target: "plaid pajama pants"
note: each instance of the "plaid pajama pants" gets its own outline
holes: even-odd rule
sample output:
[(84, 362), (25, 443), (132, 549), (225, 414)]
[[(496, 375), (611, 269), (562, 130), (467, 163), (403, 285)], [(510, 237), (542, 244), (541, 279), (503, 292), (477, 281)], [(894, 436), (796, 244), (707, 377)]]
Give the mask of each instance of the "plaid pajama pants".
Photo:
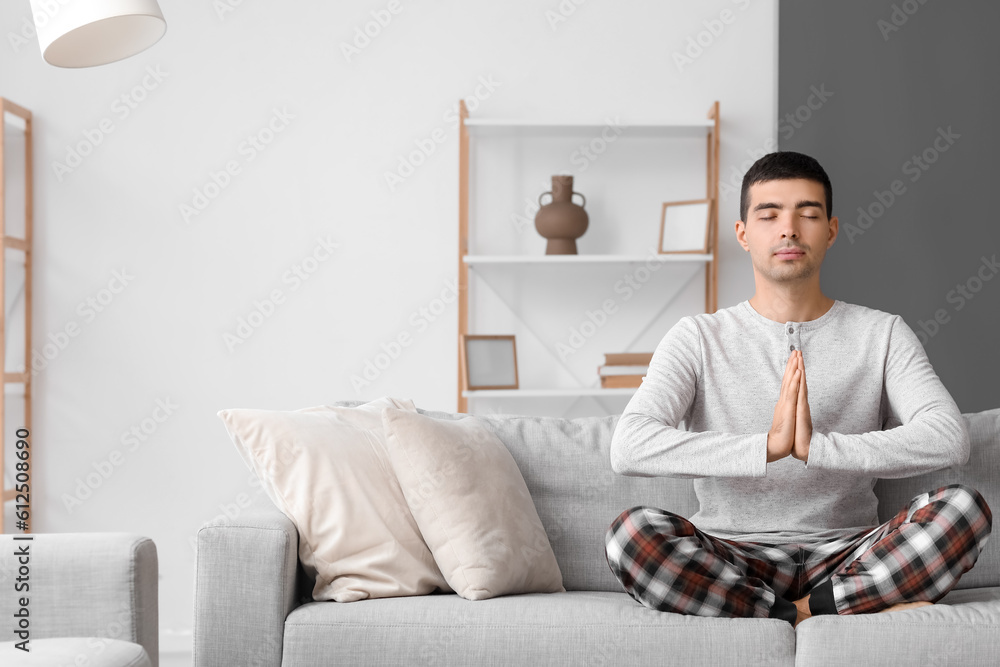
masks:
[(823, 543), (774, 544), (733, 541), (705, 534), (684, 518), (667, 511), (647, 506), (632, 507), (615, 518), (606, 534), (606, 557), (609, 567), (631, 597), (650, 609), (701, 616), (782, 618), (794, 624), (798, 612), (793, 602), (810, 594), (810, 613), (843, 615), (876, 612), (902, 602), (925, 601), (936, 602), (955, 586), (963, 574), (972, 568), (990, 536), (992, 512), (980, 493), (967, 485), (951, 484), (916, 496), (890, 520), (868, 531)]

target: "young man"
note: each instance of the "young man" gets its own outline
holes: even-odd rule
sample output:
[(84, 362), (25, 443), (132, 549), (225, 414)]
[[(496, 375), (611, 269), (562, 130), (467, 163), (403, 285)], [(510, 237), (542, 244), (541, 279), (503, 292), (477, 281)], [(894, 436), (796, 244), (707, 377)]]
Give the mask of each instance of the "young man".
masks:
[(641, 506), (625, 510), (612, 523), (606, 535), (606, 560), (630, 596), (651, 609), (706, 616), (783, 618), (794, 625), (812, 615), (889, 611), (935, 603), (974, 565), (990, 534), (993, 516), (981, 494), (966, 485), (952, 484), (916, 496), (889, 521), (878, 525), (875, 479), (908, 477), (968, 461), (969, 435), (956, 403), (937, 377), (916, 335), (900, 316), (832, 299), (820, 290), (820, 267), (838, 232), (829, 177), (814, 158), (787, 150), (759, 158), (744, 177), (735, 237), (752, 260), (756, 291), (751, 299), (713, 313), (682, 317), (657, 346), (644, 381), (624, 410), (611, 441), (611, 465), (618, 474), (691, 478), (701, 507), (689, 520), (660, 508)]

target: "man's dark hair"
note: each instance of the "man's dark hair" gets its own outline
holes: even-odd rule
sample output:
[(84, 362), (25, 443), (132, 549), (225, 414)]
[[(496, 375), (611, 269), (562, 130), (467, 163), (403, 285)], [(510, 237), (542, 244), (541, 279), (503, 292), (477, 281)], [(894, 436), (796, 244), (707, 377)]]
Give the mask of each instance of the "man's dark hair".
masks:
[(814, 158), (801, 153), (790, 151), (778, 151), (763, 156), (752, 165), (743, 178), (740, 201), (741, 219), (746, 225), (749, 205), (749, 190), (752, 185), (773, 180), (804, 179), (815, 181), (824, 186), (826, 201), (826, 212), (828, 219), (832, 217), (832, 187), (829, 177), (821, 165)]

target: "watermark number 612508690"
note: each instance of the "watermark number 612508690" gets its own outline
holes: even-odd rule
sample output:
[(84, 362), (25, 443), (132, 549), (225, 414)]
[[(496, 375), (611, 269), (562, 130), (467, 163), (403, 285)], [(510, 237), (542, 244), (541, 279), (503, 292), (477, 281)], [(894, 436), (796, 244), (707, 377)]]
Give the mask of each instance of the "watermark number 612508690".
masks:
[(16, 527), (25, 533), (28, 529), (30, 517), (30, 456), (29, 431), (25, 427), (16, 430), (17, 439), (15, 456), (17, 460), (15, 467), (15, 509)]

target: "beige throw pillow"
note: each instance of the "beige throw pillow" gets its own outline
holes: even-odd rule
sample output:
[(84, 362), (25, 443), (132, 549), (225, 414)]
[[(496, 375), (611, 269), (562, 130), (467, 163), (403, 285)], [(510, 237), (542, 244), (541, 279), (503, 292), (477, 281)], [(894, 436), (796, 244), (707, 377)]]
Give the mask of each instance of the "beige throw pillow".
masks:
[(421, 536), (395, 476), (385, 448), (381, 411), (386, 405), (404, 412), (416, 412), (412, 401), (384, 397), (356, 407), (319, 406), (293, 411), (230, 409), (218, 412), (240, 454), (258, 477), (272, 501), (295, 523), (299, 534), (299, 556), (306, 572), (315, 579), (313, 599), (349, 602), (364, 599), (428, 594), (436, 588), (451, 592)]
[(454, 420), (438, 420), (413, 412), (386, 406), (382, 413), (389, 456), (407, 502), (424, 538), (447, 582), (457, 594), (472, 601), (508, 594), (564, 592), (561, 573), (542, 524), (520, 471), (503, 442), (477, 418), (471, 417)]

